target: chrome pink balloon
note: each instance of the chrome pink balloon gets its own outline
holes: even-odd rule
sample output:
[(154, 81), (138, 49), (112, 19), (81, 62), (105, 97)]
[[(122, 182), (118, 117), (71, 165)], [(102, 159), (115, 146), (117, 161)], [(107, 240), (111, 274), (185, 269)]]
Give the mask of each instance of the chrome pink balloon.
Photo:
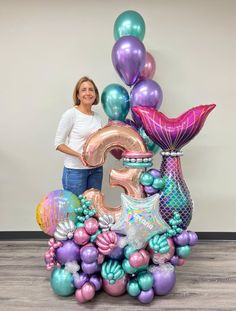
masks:
[(86, 282), (82, 287), (81, 289), (77, 289), (75, 293), (75, 297), (78, 302), (83, 303), (92, 300), (94, 298), (96, 290), (94, 285), (89, 282)]
[(86, 231), (84, 227), (83, 227), (76, 229), (74, 233), (74, 240), (76, 244), (80, 245), (84, 245), (88, 243), (90, 239), (90, 236)]
[(141, 80), (148, 79), (152, 79), (154, 76), (156, 69), (156, 63), (154, 57), (150, 54), (152, 53), (148, 52), (146, 54), (145, 63), (144, 67), (139, 77), (139, 81)]
[(133, 85), (137, 80), (144, 67), (145, 63), (146, 50), (143, 44), (140, 40), (133, 36), (124, 36), (117, 41), (113, 47), (112, 52), (112, 60), (114, 67), (122, 80), (129, 86)]
[(85, 227), (84, 227), (86, 231), (89, 235), (91, 235), (95, 234), (98, 229), (99, 223), (98, 225), (98, 221), (95, 218), (91, 217), (85, 221), (84, 224)]
[(123, 295), (126, 291), (126, 287), (128, 280), (128, 276), (125, 274), (122, 278), (118, 279), (114, 284), (110, 284), (108, 279), (103, 279), (103, 288), (105, 292), (112, 296), (119, 296)]
[(152, 108), (145, 107), (141, 107), (136, 105), (131, 108), (141, 119), (145, 131), (155, 143), (159, 145), (163, 150), (179, 150), (198, 134), (203, 126), (206, 119), (210, 112), (215, 108), (216, 104), (212, 104), (208, 105), (203, 105), (192, 108), (183, 114), (176, 118), (169, 118), (162, 113)]
[(101, 254), (106, 255), (107, 255), (111, 254), (113, 250), (117, 247), (118, 239), (118, 237), (116, 233), (112, 231), (107, 231), (109, 232), (104, 232), (98, 235), (96, 239), (96, 245), (98, 246), (98, 250)]
[(141, 267), (142, 266), (148, 265), (150, 259), (150, 255), (149, 254), (146, 250), (142, 249), (138, 251), (137, 251), (130, 256), (129, 258), (129, 262), (132, 267), (137, 268)]

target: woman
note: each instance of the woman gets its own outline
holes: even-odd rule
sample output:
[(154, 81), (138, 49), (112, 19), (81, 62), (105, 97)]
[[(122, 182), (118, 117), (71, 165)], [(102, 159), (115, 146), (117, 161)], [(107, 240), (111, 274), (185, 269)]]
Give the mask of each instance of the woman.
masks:
[(78, 196), (88, 189), (95, 188), (101, 191), (103, 172), (103, 167), (92, 168), (85, 165), (81, 155), (85, 141), (90, 135), (98, 130), (102, 125), (100, 116), (96, 112), (92, 111), (92, 106), (99, 104), (99, 93), (94, 81), (86, 77), (82, 77), (76, 84), (73, 95), (74, 106), (66, 111), (62, 116), (58, 126), (55, 139), (55, 149), (65, 153), (64, 167), (62, 181), (64, 190), (69, 190)]

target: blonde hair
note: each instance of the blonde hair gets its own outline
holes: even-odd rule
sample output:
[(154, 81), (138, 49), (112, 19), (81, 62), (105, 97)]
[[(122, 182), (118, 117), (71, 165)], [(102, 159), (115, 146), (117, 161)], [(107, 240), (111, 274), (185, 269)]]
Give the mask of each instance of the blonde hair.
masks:
[(73, 96), (74, 105), (80, 105), (80, 101), (78, 97), (79, 90), (81, 85), (83, 82), (87, 82), (87, 81), (93, 84), (95, 90), (96, 98), (93, 104), (93, 105), (97, 105), (99, 102), (99, 92), (96, 85), (93, 80), (89, 78), (86, 76), (85, 76), (81, 78), (77, 83), (74, 89)]

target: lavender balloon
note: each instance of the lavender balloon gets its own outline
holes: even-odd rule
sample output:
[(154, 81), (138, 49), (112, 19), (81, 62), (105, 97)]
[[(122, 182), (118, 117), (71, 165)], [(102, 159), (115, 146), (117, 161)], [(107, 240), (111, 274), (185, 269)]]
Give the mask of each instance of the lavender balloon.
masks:
[(154, 293), (153, 288), (148, 289), (150, 290), (144, 291), (140, 291), (142, 292), (138, 295), (138, 299), (141, 303), (146, 304), (151, 303), (154, 297)]
[(189, 239), (189, 245), (192, 246), (196, 245), (198, 241), (198, 237), (196, 233), (192, 231), (187, 231)]
[(77, 273), (73, 275), (74, 279), (74, 286), (78, 289), (82, 288), (82, 287), (85, 283), (89, 281), (89, 279), (88, 275), (82, 272), (78, 273)]
[(98, 249), (97, 251), (96, 247), (92, 246), (85, 246), (81, 248), (80, 252), (81, 260), (82, 260), (86, 263), (92, 263), (96, 261), (98, 257)]
[(161, 178), (161, 174), (159, 170), (155, 169), (151, 169), (146, 172), (150, 173), (154, 178)]
[[(143, 107), (159, 109), (161, 105), (163, 97), (163, 93), (161, 88), (160, 85), (153, 80), (149, 79), (138, 82), (133, 88), (130, 95), (130, 102), (131, 108), (138, 106), (142, 106)], [(135, 122), (138, 126), (142, 126), (142, 122), (139, 116), (133, 111), (132, 110), (132, 115)]]
[(82, 269), (85, 273), (90, 275), (98, 272), (101, 270), (101, 266), (100, 265), (99, 266), (97, 262), (89, 263), (82, 262), (81, 267)]
[(144, 190), (146, 194), (152, 195), (158, 192), (158, 190), (153, 188), (152, 186), (144, 186)]
[(183, 246), (188, 245), (189, 241), (189, 235), (187, 231), (183, 231), (182, 233), (178, 235), (173, 238), (174, 239), (174, 243), (180, 246)]
[(130, 86), (134, 84), (137, 80), (140, 74), (144, 67), (145, 63), (146, 52), (145, 48), (143, 44), (140, 40), (133, 36), (124, 36), (117, 41), (113, 47), (112, 52), (112, 59), (113, 65), (120, 77), (124, 82), (126, 84)]
[(89, 281), (95, 286), (96, 291), (100, 290), (102, 286), (102, 279), (99, 275), (95, 274), (91, 276)]
[(174, 286), (176, 281), (176, 277), (174, 267), (169, 263), (167, 263), (160, 266), (154, 266), (154, 265), (149, 268), (149, 271), (153, 273), (152, 274), (154, 278), (154, 284), (153, 286), (155, 295), (166, 295), (171, 291)]
[(80, 259), (80, 247), (75, 243), (71, 240), (68, 240), (63, 242), (63, 246), (62, 246), (56, 250), (56, 256), (57, 260), (60, 264), (64, 264), (67, 262), (75, 261), (79, 261)]

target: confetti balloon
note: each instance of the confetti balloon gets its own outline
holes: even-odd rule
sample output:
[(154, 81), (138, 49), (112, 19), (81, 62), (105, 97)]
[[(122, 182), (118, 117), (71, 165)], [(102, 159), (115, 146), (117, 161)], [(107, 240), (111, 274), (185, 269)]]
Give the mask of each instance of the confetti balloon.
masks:
[(57, 226), (57, 224), (63, 220), (68, 219), (72, 220), (74, 222), (76, 218), (75, 210), (80, 206), (80, 201), (76, 195), (69, 191), (65, 190), (56, 190), (51, 192), (41, 199), (37, 207), (36, 212), (36, 216), (37, 222), (42, 230), (42, 231), (51, 236), (53, 236)]

